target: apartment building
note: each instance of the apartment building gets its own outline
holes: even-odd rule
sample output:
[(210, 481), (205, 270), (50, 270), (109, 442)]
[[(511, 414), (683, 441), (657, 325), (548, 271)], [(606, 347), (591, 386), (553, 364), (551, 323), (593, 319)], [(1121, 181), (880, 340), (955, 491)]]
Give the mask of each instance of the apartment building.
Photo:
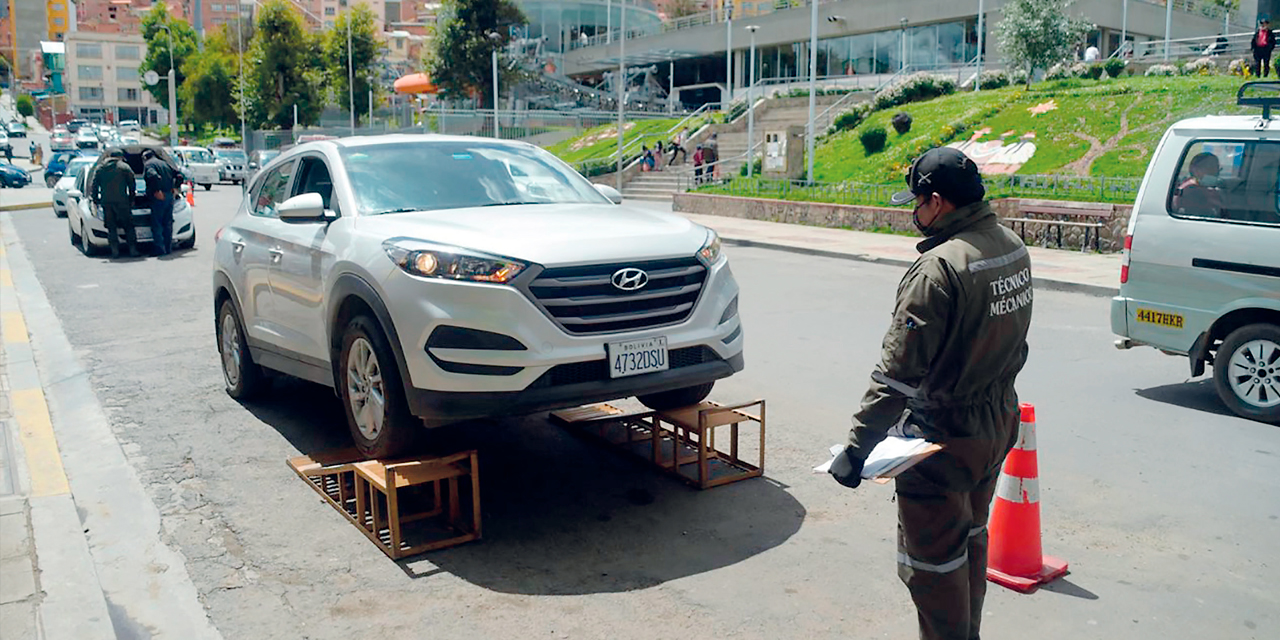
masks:
[(123, 119), (136, 119), (147, 124), (158, 121), (161, 109), (145, 89), (138, 68), (145, 55), (145, 43), (141, 35), (76, 31), (67, 34), (65, 41), (66, 49), (66, 71), (64, 80), (71, 113), (77, 116), (103, 121), (118, 122)]

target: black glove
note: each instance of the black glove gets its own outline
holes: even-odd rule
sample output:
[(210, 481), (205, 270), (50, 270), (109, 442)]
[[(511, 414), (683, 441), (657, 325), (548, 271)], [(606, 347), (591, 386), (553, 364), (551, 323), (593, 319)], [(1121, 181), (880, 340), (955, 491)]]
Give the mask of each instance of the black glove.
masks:
[(844, 449), (834, 459), (829, 469), (829, 473), (841, 484), (850, 488), (857, 488), (862, 480), (861, 474), (864, 466), (864, 460), (851, 454), (849, 448)]

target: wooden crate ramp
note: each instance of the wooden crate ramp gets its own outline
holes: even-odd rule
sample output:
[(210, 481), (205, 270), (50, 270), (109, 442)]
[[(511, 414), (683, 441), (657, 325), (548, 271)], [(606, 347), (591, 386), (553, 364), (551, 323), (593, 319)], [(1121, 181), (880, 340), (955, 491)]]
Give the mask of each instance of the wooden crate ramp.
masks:
[[(588, 435), (611, 446), (639, 457), (701, 489), (705, 489), (763, 475), (765, 444), (765, 401), (761, 400), (732, 405), (723, 405), (709, 401), (677, 410), (628, 412), (604, 403), (551, 412), (553, 422)], [(757, 428), (759, 433), (758, 459), (753, 465), (739, 456), (739, 438), (742, 428)], [(717, 447), (717, 429), (728, 430), (727, 444), (723, 435), (720, 443), (727, 445), (727, 450)]]
[(366, 460), (354, 449), (291, 458), (288, 462), (290, 467), (393, 560), (478, 539), (482, 536), (477, 453), (472, 450), (441, 457), (427, 457), (390, 461)]

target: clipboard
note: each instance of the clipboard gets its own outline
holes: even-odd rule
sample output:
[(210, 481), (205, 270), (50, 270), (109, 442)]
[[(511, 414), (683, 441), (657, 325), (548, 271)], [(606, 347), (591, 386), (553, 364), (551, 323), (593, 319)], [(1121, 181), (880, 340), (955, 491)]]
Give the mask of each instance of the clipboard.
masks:
[(929, 442), (928, 446), (915, 455), (902, 461), (894, 467), (880, 475), (870, 478), (872, 482), (883, 485), (887, 483), (905, 471), (937, 452), (943, 449), (943, 445)]

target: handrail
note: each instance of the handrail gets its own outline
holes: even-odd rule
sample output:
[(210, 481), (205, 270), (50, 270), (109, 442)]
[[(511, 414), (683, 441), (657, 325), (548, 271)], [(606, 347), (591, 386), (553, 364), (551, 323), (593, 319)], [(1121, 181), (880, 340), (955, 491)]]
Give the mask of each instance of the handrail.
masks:
[(1170, 57), (1206, 56), (1247, 53), (1253, 32), (1240, 33), (1154, 41), (1135, 43), (1127, 43), (1132, 53), (1131, 59), (1138, 60), (1163, 58), (1166, 42), (1170, 50)]
[[(715, 167), (737, 160), (744, 159), (748, 162), (752, 162), (755, 154), (764, 143), (763, 139), (753, 144), (745, 151), (741, 154), (726, 158), (721, 158), (714, 162), (701, 165), (702, 170), (705, 172), (710, 169), (713, 173)], [(679, 187), (682, 191), (688, 191), (688, 183), (694, 175), (695, 167), (690, 166), (683, 167), (675, 172)]]
[(696, 110), (677, 123), (667, 130), (668, 134), (675, 132), (685, 126), (689, 121), (703, 113), (705, 111), (710, 111), (713, 105), (718, 109), (721, 103), (717, 102), (709, 102), (702, 105)]

